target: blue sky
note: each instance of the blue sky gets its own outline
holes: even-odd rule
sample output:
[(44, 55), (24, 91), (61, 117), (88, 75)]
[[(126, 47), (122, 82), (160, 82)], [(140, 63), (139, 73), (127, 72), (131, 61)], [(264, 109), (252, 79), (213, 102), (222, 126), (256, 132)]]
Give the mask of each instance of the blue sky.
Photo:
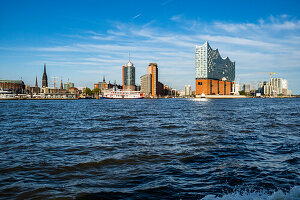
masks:
[(227, 57), (236, 62), (236, 79), (241, 83), (247, 83), (268, 80), (269, 76), (265, 72), (278, 72), (273, 76), (287, 79), (294, 94), (300, 94), (300, 1), (240, 1), (236, 0), (228, 1), (157, 0), (147, 1), (93, 1), (89, 0), (81, 1), (65, 1), (45, 0), (28, 1), (0, 0), (0, 79), (23, 79), (26, 84), (34, 85), (36, 75), (40, 85), (43, 71), (43, 63), (47, 63), (47, 69), (48, 77), (61, 77), (65, 83), (68, 79), (78, 87), (91, 87), (105, 75), (107, 80), (121, 82), (121, 66), (127, 63), (129, 51), (136, 70), (136, 83), (140, 82), (139, 77), (146, 73), (146, 68), (149, 62), (157, 62), (159, 69), (159, 80), (163, 83), (177, 89), (183, 89), (185, 84), (195, 85), (195, 70), (194, 57), (195, 45), (202, 45), (205, 41), (209, 42), (212, 48), (218, 48), (222, 57)]

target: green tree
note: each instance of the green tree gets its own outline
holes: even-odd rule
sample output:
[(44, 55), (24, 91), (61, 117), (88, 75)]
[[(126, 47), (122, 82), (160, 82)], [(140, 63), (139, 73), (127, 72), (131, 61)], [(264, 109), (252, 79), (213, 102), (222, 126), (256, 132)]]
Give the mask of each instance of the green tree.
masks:
[(88, 96), (92, 96), (93, 95), (93, 91), (89, 88), (86, 87), (85, 90), (85, 94)]
[(242, 95), (246, 95), (245, 91), (239, 91), (239, 94)]
[(94, 95), (94, 97), (96, 96), (100, 96), (99, 95), (101, 92), (102, 91), (98, 88), (94, 88), (92, 91)]

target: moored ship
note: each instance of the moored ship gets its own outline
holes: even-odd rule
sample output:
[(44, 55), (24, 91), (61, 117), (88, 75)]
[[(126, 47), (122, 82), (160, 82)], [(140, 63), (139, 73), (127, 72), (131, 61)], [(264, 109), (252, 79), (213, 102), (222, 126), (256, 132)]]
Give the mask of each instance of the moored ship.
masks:
[(100, 95), (100, 99), (140, 99), (144, 98), (140, 92), (141, 91), (126, 91), (114, 88), (113, 90), (106, 90), (103, 95)]

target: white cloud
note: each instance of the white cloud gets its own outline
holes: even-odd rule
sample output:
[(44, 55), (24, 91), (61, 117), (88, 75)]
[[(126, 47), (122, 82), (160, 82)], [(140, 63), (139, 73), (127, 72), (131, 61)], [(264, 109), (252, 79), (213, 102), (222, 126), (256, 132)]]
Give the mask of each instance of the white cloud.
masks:
[[(128, 58), (128, 52), (131, 52), (133, 62), (136, 67), (136, 75), (137, 79), (146, 72), (146, 67), (149, 62), (157, 62), (160, 69), (160, 81), (168, 83), (172, 87), (182, 89), (186, 83), (192, 84), (194, 80), (194, 46), (202, 44), (207, 40), (213, 48), (218, 48), (222, 56), (228, 56), (231, 60), (236, 61), (236, 73), (242, 82), (246, 82), (263, 77), (263, 76), (250, 75), (258, 71), (275, 71), (279, 73), (299, 74), (300, 64), (300, 43), (299, 30), (300, 24), (299, 20), (293, 19), (287, 15), (283, 15), (277, 18), (273, 16), (267, 19), (258, 19), (257, 23), (240, 23), (214, 22), (210, 24), (204, 23), (194, 20), (186, 20), (183, 15), (177, 15), (169, 19), (178, 22), (178, 30), (169, 31), (162, 27), (155, 26), (155, 21), (150, 21), (148, 24), (138, 25), (131, 23), (125, 23), (115, 22), (112, 28), (103, 32), (88, 31), (79, 38), (83, 40), (75, 43), (66, 42), (64, 45), (58, 46), (58, 45), (42, 47), (10, 48), (1, 47), (0, 50), (7, 51), (11, 50), (18, 51), (28, 50), (41, 52), (40, 55), (44, 54), (44, 59), (49, 65), (60, 66), (76, 67), (77, 71), (87, 74), (96, 75), (90, 77), (100, 77), (109, 73), (110, 80), (120, 80), (121, 66), (127, 62)], [(37, 60), (41, 63), (41, 58)]]

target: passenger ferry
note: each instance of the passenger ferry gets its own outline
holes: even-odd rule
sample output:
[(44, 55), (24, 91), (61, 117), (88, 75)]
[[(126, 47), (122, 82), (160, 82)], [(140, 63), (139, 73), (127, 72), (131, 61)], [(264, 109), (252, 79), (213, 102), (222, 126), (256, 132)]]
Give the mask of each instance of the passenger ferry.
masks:
[(113, 90), (108, 90), (104, 91), (104, 94), (99, 96), (101, 100), (102, 99), (140, 99), (144, 98), (140, 91), (126, 91), (114, 88)]

